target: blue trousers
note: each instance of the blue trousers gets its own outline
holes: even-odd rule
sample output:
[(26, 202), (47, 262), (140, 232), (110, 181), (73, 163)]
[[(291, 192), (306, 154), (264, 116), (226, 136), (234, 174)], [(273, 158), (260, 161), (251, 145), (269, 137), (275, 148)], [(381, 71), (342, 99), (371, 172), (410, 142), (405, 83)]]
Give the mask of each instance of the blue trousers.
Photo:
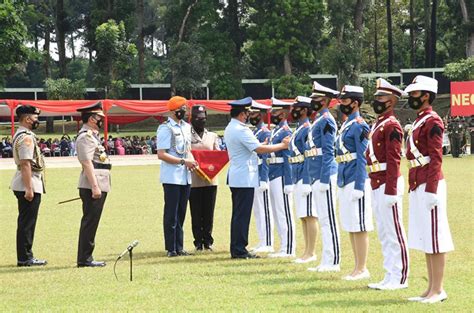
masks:
[(183, 226), (185, 219), (186, 209), (191, 187), (189, 184), (187, 185), (163, 184), (164, 196), (164, 214), (163, 221), (165, 244), (165, 249), (171, 252), (173, 251), (178, 252), (183, 250), (183, 240), (184, 236), (183, 231)]
[(237, 188), (231, 187), (232, 201), (232, 209), (231, 232), (231, 241), (230, 248), (231, 256), (243, 255), (248, 253), (246, 247), (248, 244), (249, 227), (254, 195), (254, 188)]

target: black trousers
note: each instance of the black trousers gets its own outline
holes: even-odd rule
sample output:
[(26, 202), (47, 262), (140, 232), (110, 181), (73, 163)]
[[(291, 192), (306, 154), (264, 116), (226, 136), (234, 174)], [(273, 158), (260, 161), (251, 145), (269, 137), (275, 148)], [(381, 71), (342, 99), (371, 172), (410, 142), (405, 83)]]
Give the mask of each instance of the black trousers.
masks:
[(18, 201), (18, 209), (19, 213), (17, 223), (16, 245), (17, 247), (17, 260), (21, 262), (26, 261), (33, 258), (32, 245), (33, 245), (36, 222), (41, 201), (41, 193), (35, 193), (32, 201), (25, 200), (25, 192), (13, 191)]
[(207, 186), (203, 187), (191, 188), (189, 200), (192, 220), (192, 228), (194, 239), (194, 243), (195, 247), (210, 246), (213, 244), (214, 240), (212, 236), (214, 213), (217, 190), (217, 186)]
[(92, 189), (79, 188), (79, 193), (82, 203), (83, 216), (81, 220), (80, 230), (79, 235), (78, 250), (77, 263), (84, 263), (94, 261), (92, 254), (95, 246), (95, 237), (104, 205), (107, 196), (107, 192), (102, 192), (102, 196), (97, 199), (92, 198)]
[(230, 248), (231, 256), (237, 256), (249, 253), (246, 248), (248, 244), (248, 240), (249, 226), (254, 195), (254, 188), (237, 188), (231, 187), (232, 201), (232, 209), (231, 232), (231, 241)]
[(183, 240), (184, 236), (183, 229), (186, 213), (186, 208), (190, 192), (190, 185), (163, 184), (164, 196), (164, 210), (163, 223), (165, 243), (165, 249), (171, 252), (173, 251), (178, 252), (183, 250)]

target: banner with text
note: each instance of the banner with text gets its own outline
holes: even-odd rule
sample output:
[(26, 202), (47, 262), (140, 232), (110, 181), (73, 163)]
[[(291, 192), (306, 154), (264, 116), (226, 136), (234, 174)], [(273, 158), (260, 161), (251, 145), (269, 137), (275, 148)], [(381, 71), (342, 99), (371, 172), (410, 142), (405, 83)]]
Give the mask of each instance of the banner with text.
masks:
[(451, 82), (451, 116), (474, 116), (474, 81), (467, 81), (465, 82)]

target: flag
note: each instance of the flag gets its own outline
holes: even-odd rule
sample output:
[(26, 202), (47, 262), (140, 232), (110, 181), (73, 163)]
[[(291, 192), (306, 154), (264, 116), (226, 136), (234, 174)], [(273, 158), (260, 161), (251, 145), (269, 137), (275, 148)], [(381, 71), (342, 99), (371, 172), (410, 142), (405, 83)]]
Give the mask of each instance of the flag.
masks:
[(203, 179), (210, 183), (216, 177), (229, 161), (228, 155), (227, 151), (211, 150), (190, 150), (199, 166), (196, 170), (196, 173)]

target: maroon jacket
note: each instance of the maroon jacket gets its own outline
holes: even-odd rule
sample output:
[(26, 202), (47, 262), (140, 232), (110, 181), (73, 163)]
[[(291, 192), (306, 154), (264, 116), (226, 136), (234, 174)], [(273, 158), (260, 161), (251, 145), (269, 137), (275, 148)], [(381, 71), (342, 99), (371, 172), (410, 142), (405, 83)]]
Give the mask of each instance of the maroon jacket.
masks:
[[(430, 163), (409, 170), (409, 187), (411, 191), (415, 190), (419, 185), (426, 183), (425, 192), (436, 193), (439, 180), (443, 179), (443, 174), (441, 169), (443, 152), (442, 149), (444, 126), (443, 122), (436, 112), (433, 111), (431, 106), (418, 114), (418, 116), (413, 125), (427, 114), (432, 114), (433, 116), (429, 118), (419, 127), (413, 132), (413, 142), (423, 156), (430, 156)], [(411, 147), (409, 139), (407, 141), (407, 159), (411, 160), (415, 159), (414, 155), (410, 152)]]
[[(371, 181), (371, 187), (375, 190), (385, 183), (385, 189), (384, 193), (387, 195), (397, 195), (397, 180), (400, 175), (401, 146), (403, 134), (400, 124), (393, 115), (393, 110), (378, 117), (375, 127), (377, 128), (371, 136), (375, 157), (379, 163), (386, 163), (387, 167), (385, 171), (381, 171), (369, 174)], [(367, 164), (372, 166), (372, 161), (370, 157), (370, 150), (368, 147), (366, 154)], [(388, 119), (383, 126), (377, 127), (379, 125)]]

